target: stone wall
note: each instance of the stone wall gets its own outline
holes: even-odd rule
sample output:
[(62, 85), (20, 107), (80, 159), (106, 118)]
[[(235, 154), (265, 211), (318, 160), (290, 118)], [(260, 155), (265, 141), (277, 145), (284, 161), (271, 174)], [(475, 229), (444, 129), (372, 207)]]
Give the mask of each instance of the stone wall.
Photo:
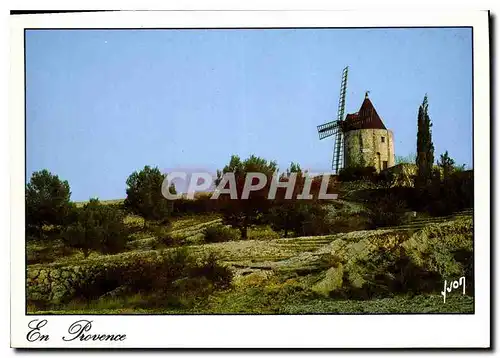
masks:
[(344, 136), (344, 167), (355, 167), (359, 166), (363, 167), (370, 166), (376, 167), (377, 171), (382, 171), (384, 162), (387, 161), (387, 168), (391, 167), (395, 165), (394, 142), (392, 131), (383, 129), (362, 129), (345, 132)]
[(79, 289), (92, 286), (96, 281), (101, 279), (116, 272), (124, 272), (138, 263), (150, 262), (151, 263), (161, 260), (160, 250), (150, 250), (148, 251), (138, 251), (113, 255), (103, 255), (96, 259), (89, 259), (79, 262), (63, 264), (41, 264), (29, 265), (27, 268), (27, 280), (26, 284), (27, 296), (28, 301), (32, 301), (56, 304), (70, 300)]
[(47, 267), (37, 266), (27, 268), (27, 299), (32, 301), (58, 303), (72, 297), (75, 292), (75, 283), (90, 279), (92, 274), (91, 271), (86, 268), (84, 271), (80, 266), (72, 266), (60, 268), (56, 267)]

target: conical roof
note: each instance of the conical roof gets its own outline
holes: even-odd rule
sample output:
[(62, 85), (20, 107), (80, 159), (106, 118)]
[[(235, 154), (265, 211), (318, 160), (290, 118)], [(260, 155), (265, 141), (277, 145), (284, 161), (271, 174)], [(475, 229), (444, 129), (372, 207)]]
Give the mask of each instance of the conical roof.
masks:
[(361, 129), (386, 129), (386, 128), (374, 107), (367, 94), (358, 112), (353, 114), (347, 114), (345, 122), (345, 127), (344, 131), (354, 130)]

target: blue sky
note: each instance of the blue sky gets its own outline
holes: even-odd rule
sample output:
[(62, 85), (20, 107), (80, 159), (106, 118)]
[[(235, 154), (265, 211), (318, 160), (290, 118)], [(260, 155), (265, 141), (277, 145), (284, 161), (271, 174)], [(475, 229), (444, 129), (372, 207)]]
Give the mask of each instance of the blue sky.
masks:
[(471, 29), (319, 29), (219, 30), (30, 30), (26, 32), (27, 168), (28, 181), (33, 171), (46, 169), (69, 181), (73, 201), (86, 200), (90, 197), (112, 199), (125, 197), (126, 178), (134, 171), (150, 164), (164, 170), (172, 168), (203, 168), (213, 171), (224, 166), (233, 153), (245, 157), (253, 154), (275, 160), (283, 170), (293, 161), (308, 169), (329, 170), (333, 144), (332, 138), (319, 141), (316, 126), (336, 118), (341, 71), (348, 64), (349, 70), (346, 113), (357, 112), (367, 90), (386, 127), (394, 131), (396, 156), (416, 152), (416, 124), (418, 108), (424, 96), (428, 93), (436, 160), (446, 149), (457, 162), (472, 167), (472, 92)]

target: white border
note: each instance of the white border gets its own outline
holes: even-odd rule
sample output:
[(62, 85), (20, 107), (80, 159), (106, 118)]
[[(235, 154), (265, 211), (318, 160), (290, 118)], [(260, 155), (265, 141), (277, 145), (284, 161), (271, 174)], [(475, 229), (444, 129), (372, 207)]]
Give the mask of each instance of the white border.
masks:
[[(340, 347), (347, 348), (376, 347), (490, 347), (490, 206), (489, 76), (488, 12), (462, 11), (417, 11), (408, 12), (310, 11), (253, 11), (249, 12), (201, 11), (95, 13), (11, 16), (11, 76), (10, 80), (11, 194), (11, 347), (112, 347), (108, 342), (63, 342), (61, 338), (71, 323), (85, 317), (93, 321), (93, 333), (127, 333), (127, 339), (114, 347), (178, 347), (237, 347), (284, 348), (303, 347), (320, 348)], [(49, 322), (45, 330), (52, 337), (48, 343), (30, 343), (26, 341), (27, 323), (38, 316), (25, 316), (24, 213), (24, 76), (23, 29), (28, 28), (112, 28), (251, 27), (369, 27), (400, 26), (474, 26), (474, 108), (475, 232), (475, 315), (422, 315), (242, 316), (46, 316)]]

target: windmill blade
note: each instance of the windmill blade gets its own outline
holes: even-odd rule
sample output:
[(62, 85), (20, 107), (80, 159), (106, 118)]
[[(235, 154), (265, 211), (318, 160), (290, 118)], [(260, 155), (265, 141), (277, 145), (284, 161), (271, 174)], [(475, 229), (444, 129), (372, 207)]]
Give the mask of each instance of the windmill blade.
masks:
[(337, 120), (339, 121), (344, 121), (345, 105), (346, 96), (347, 84), (348, 70), (348, 66), (347, 66), (343, 69), (342, 76), (341, 85), (339, 98), (338, 113)]
[(332, 165), (332, 169), (336, 175), (337, 174), (338, 174), (340, 170), (343, 166), (343, 156), (344, 140), (342, 131), (338, 131), (336, 137), (333, 152)]
[(333, 122), (329, 122), (322, 125), (317, 126), (319, 137), (320, 140), (331, 136), (337, 133), (340, 127), (340, 125), (339, 121), (331, 121)]
[(335, 136), (334, 148), (333, 149), (332, 168), (337, 174), (343, 165), (343, 155), (344, 145), (343, 141), (344, 121), (345, 105), (347, 89), (348, 65), (342, 70), (342, 75), (338, 107), (337, 120), (333, 121), (317, 126), (319, 137), (320, 140), (331, 136)]
[[(343, 151), (344, 147), (343, 138), (343, 130), (337, 132), (333, 150), (332, 166), (332, 170), (338, 175), (340, 169), (343, 165)], [(342, 129), (344, 122), (345, 105), (347, 89), (348, 65), (342, 70), (342, 77), (340, 90), (338, 110), (337, 117), (337, 121)]]

